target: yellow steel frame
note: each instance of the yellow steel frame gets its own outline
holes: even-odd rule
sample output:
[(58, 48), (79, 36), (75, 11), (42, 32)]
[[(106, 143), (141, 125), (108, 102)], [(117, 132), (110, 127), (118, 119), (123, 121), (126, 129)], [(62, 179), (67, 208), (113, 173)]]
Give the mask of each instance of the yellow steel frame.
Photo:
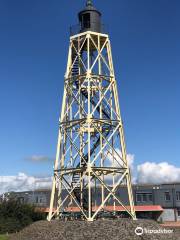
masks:
[[(134, 219), (136, 219), (131, 182), (131, 177), (130, 170), (128, 165), (124, 135), (119, 103), (117, 86), (114, 72), (110, 41), (108, 35), (94, 32), (87, 31), (73, 36), (70, 39), (69, 53), (65, 77), (63, 98), (58, 140), (56, 157), (54, 167), (54, 173), (48, 220), (50, 221), (54, 216), (59, 217), (65, 208), (65, 202), (69, 206), (73, 204), (78, 207), (84, 218), (89, 221), (93, 221), (104, 207), (109, 199), (113, 196), (113, 202), (114, 210), (117, 203), (122, 206), (127, 213)], [(98, 181), (98, 186), (101, 190), (101, 203), (94, 212), (92, 210), (92, 190), (96, 185)], [(117, 188), (126, 183), (130, 208), (127, 208), (120, 198), (117, 193)], [(88, 210), (83, 208), (83, 196), (82, 192), (85, 187), (87, 191)], [(81, 191), (81, 199), (79, 203), (76, 198), (73, 192), (79, 184)], [(92, 146), (96, 139), (95, 135), (99, 136), (99, 145), (92, 154), (91, 152)], [(73, 185), (71, 184), (74, 174), (79, 175), (79, 180)], [(73, 76), (72, 72), (74, 67), (78, 63), (78, 75)], [(109, 119), (103, 116), (103, 108), (108, 108)], [(96, 96), (98, 100), (92, 105), (91, 99)], [(87, 97), (85, 100), (82, 94), (83, 90), (87, 92)], [(62, 190), (68, 192), (63, 199)], [(58, 201), (55, 204), (55, 193), (58, 197)], [(112, 179), (111, 187), (107, 182)], [(110, 129), (107, 135), (105, 133), (106, 129)], [(79, 89), (74, 84), (78, 82)], [(85, 160), (85, 152), (87, 152), (87, 157)], [(86, 56), (82, 55), (83, 50)], [(92, 53), (96, 54), (92, 58)], [(106, 190), (109, 194), (104, 194)]]

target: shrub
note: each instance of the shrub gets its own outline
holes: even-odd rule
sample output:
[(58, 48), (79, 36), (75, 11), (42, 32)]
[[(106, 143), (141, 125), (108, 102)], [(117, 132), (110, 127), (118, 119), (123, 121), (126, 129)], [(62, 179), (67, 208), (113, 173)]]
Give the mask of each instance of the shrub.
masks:
[(22, 204), (17, 201), (12, 200), (8, 201), (5, 201), (0, 204), (0, 234), (7, 233), (7, 232), (10, 233), (16, 232), (35, 221), (45, 219), (45, 215), (46, 214), (35, 211), (35, 210), (34, 206), (26, 204)]

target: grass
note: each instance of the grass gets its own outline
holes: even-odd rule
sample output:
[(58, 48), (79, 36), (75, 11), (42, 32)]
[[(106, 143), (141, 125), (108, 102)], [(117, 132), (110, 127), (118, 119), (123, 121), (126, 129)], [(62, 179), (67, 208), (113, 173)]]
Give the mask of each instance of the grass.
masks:
[(8, 240), (8, 236), (6, 235), (0, 235), (0, 240)]

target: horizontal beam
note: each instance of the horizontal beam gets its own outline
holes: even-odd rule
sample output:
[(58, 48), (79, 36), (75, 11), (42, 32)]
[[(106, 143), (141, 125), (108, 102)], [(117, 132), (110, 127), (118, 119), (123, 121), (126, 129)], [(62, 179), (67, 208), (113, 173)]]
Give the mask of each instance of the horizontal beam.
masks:
[(94, 35), (101, 37), (103, 37), (108, 38), (108, 34), (104, 34), (90, 31), (88, 31), (74, 35), (70, 37), (70, 40), (73, 40), (79, 37), (86, 36), (87, 34)]

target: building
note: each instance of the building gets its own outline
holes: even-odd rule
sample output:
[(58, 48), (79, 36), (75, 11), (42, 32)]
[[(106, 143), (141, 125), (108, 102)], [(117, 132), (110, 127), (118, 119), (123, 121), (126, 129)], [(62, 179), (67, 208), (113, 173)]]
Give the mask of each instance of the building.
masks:
[(160, 205), (163, 209), (163, 211), (159, 217), (158, 220), (167, 221), (180, 221), (180, 183), (175, 183), (173, 184), (150, 185), (135, 185), (133, 191), (134, 189), (134, 197), (135, 205), (137, 206), (141, 205), (145, 206), (152, 205)]
[[(169, 221), (180, 221), (180, 183), (174, 183), (172, 184), (146, 185), (133, 185), (133, 191), (135, 206), (136, 213), (138, 218), (148, 218), (157, 220), (162, 222)], [(8, 199), (7, 195), (12, 198), (16, 199), (22, 203), (26, 203), (34, 205), (43, 211), (46, 211), (48, 214), (49, 209), (50, 195), (50, 190), (46, 190), (42, 189), (42, 190), (31, 191), (21, 192), (15, 192), (1, 196), (1, 198)], [(123, 212), (122, 207), (118, 205), (114, 208), (111, 200), (107, 203), (106, 210), (109, 211), (114, 211), (119, 212)], [(125, 204), (128, 202), (127, 191), (125, 187), (123, 188), (116, 190), (123, 200)], [(78, 212), (78, 208), (72, 206), (67, 210)], [(100, 202), (98, 201), (92, 205), (98, 206)], [(98, 195), (99, 191), (92, 193)]]

